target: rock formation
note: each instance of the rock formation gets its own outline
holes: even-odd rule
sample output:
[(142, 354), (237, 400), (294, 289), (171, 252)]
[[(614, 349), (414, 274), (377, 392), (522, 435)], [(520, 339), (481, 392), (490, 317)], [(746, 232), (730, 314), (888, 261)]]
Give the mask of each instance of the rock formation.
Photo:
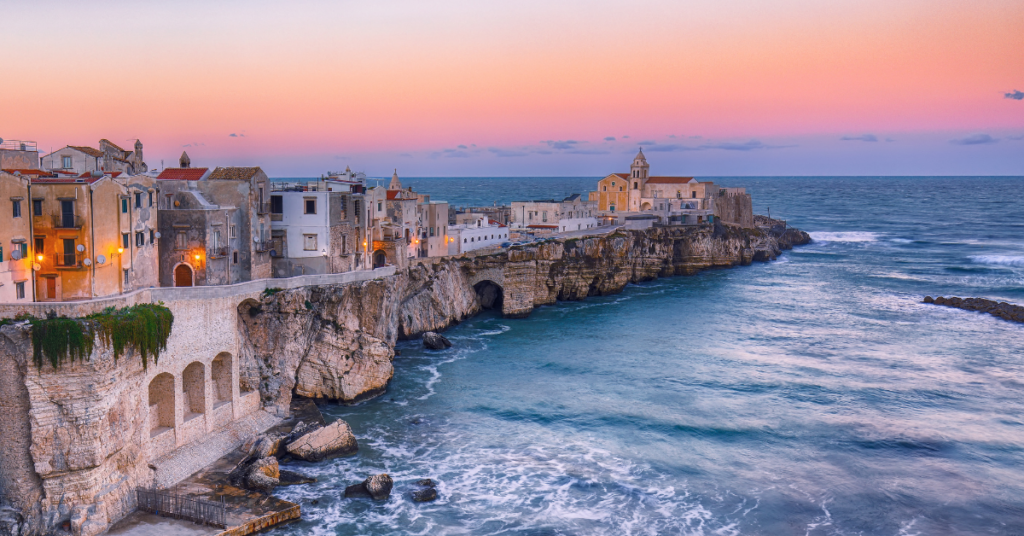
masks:
[(287, 445), (287, 452), (296, 458), (307, 461), (317, 462), (332, 457), (352, 455), (357, 452), (358, 446), (355, 438), (348, 424), (344, 421), (339, 419), (328, 425), (303, 435)]
[(389, 497), (393, 486), (393, 479), (387, 474), (372, 475), (360, 483), (352, 485), (346, 487), (344, 494), (345, 498), (369, 497), (375, 500), (384, 500)]
[(925, 296), (923, 303), (947, 306), (966, 310), (982, 312), (990, 314), (1009, 321), (1024, 323), (1024, 307), (1004, 302), (996, 302), (991, 300), (980, 298), (939, 297), (934, 299), (930, 296)]
[(452, 347), (452, 343), (445, 337), (435, 332), (428, 332), (423, 334), (423, 344), (425, 348), (436, 350), (441, 350)]

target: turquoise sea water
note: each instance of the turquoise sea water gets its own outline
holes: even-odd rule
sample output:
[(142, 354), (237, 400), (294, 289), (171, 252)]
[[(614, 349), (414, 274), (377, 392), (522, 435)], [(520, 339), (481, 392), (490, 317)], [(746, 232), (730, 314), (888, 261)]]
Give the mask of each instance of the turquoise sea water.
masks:
[[(497, 535), (760, 534), (1024, 534), (1024, 326), (977, 313), (920, 304), (923, 295), (978, 296), (1024, 303), (1024, 178), (733, 178), (717, 182), (749, 188), (758, 213), (767, 211), (812, 234), (816, 242), (786, 253), (776, 262), (631, 285), (621, 294), (539, 308), (526, 320), (505, 320), (491, 313), (476, 317), (446, 332), (456, 346), (446, 351), (425, 351), (414, 341), (400, 342), (394, 379), (385, 395), (354, 407), (324, 406), (325, 414), (349, 421), (361, 442), (358, 457), (289, 467), (318, 476), (318, 484), (278, 489), (277, 496), (302, 503), (303, 519), (271, 534), (492, 534)], [(586, 191), (594, 179), (402, 179), (406, 183), (456, 204), (484, 204)], [(341, 499), (344, 486), (385, 471), (396, 480), (395, 494), (385, 502)], [(405, 496), (415, 479), (436, 479), (440, 496), (435, 503), (416, 504)]]

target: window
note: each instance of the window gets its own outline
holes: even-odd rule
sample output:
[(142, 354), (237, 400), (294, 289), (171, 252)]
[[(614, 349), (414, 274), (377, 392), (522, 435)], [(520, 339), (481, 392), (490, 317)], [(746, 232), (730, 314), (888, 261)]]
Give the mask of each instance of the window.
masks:
[(615, 211), (615, 205), (611, 205), (610, 207), (610, 211), (613, 212)]
[(121, 209), (122, 213), (127, 213), (129, 207), (128, 203), (128, 199), (122, 197), (121, 202)]
[(16, 294), (16, 298), (20, 300), (21, 299), (25, 299), (25, 282), (17, 282), (15, 284)]
[(430, 227), (429, 230), (429, 236), (433, 237), (434, 235), (435, 237), (435, 229), (434, 227)]
[(347, 236), (342, 234), (341, 239), (341, 253), (346, 255), (347, 251)]
[(220, 247), (221, 239), (221, 232), (218, 228), (212, 231), (212, 249), (217, 249)]
[(156, 243), (155, 242), (155, 231), (151, 229), (149, 231), (149, 240), (150, 244)]
[(33, 216), (42, 216), (42, 209), (43, 199), (33, 199)]
[(272, 195), (270, 201), (271, 206), (270, 211), (273, 214), (283, 214), (283, 196), (277, 195)]
[(21, 200), (12, 200), (12, 205), (13, 217), (17, 218), (21, 217)]
[(634, 182), (634, 190), (638, 189), (638, 182)]
[(187, 235), (185, 231), (178, 231), (176, 235), (175, 244), (175, 248), (181, 250), (187, 249)]
[(340, 210), (341, 210), (343, 214), (345, 214), (347, 209), (347, 198), (346, 196), (342, 196), (340, 200)]
[(4, 247), (0, 246), (0, 262), (3, 262), (4, 259), (3, 254), (3, 248)]
[[(304, 199), (304, 214), (316, 214), (316, 199)], [(378, 209), (379, 211), (379, 206)]]
[(468, 243), (468, 239), (465, 239), (464, 237), (464, 243)]
[(152, 207), (154, 203), (154, 197), (153, 192), (148, 192), (148, 205), (146, 206)]
[(71, 168), (72, 166), (72, 157), (70, 156), (63, 156), (62, 159), (62, 168), (67, 169)]
[(123, 233), (122, 236), (122, 244), (124, 249), (128, 249), (130, 244), (129, 239), (129, 234), (127, 233)]
[(236, 226), (234, 225), (230, 225), (229, 228), (229, 238), (233, 239), (237, 238)]
[(238, 263), (238, 253), (239, 252), (235, 251), (233, 253), (233, 263), (236, 264)]
[(303, 239), (304, 251), (317, 251), (317, 234), (304, 234)]
[(696, 191), (694, 191), (693, 190), (691, 198), (692, 196), (692, 198), (696, 198)]
[(141, 192), (136, 192), (135, 195), (135, 208), (141, 208), (142, 206), (142, 196)]
[(141, 247), (145, 245), (145, 234), (142, 232), (136, 232), (135, 235), (135, 243), (136, 247)]
[(607, 192), (607, 186), (603, 186), (603, 191)]
[(382, 202), (378, 201), (377, 206), (377, 211), (381, 211), (382, 209)]
[(63, 254), (59, 264), (63, 266), (72, 266), (76, 265), (76, 250), (75, 239), (62, 239), (63, 245)]
[(616, 185), (615, 181), (612, 181), (611, 184), (612, 187), (616, 186)]
[(127, 269), (123, 269), (124, 285), (127, 286), (130, 284), (129, 275), (129, 270)]
[(45, 241), (43, 237), (35, 237), (35, 251), (37, 255), (44, 253), (45, 249), (44, 250)]
[(543, 222), (547, 222), (548, 220), (548, 215), (547, 211), (543, 211), (542, 214), (542, 220)]

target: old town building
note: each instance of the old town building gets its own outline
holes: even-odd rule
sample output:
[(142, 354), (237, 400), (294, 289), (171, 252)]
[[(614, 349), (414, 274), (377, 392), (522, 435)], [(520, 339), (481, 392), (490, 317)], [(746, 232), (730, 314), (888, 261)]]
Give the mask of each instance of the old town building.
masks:
[(573, 194), (560, 201), (552, 200), (516, 201), (512, 202), (511, 219), (511, 227), (530, 230), (536, 233), (546, 233), (586, 230), (594, 228), (598, 226), (596, 203), (591, 201), (585, 200), (578, 194)]
[(98, 149), (86, 146), (66, 146), (47, 155), (42, 158), (42, 169), (67, 174), (79, 174), (96, 171), (111, 172), (118, 172), (130, 175), (139, 175), (149, 170), (143, 159), (143, 146), (140, 140), (136, 140), (132, 151), (125, 150), (107, 139), (100, 139)]
[(0, 219), (3, 223), (0, 227), (0, 303), (6, 303), (33, 300), (32, 275), (31, 236), (31, 205), (29, 192), (30, 179), (25, 176), (0, 171), (0, 201), (4, 206), (0, 207)]

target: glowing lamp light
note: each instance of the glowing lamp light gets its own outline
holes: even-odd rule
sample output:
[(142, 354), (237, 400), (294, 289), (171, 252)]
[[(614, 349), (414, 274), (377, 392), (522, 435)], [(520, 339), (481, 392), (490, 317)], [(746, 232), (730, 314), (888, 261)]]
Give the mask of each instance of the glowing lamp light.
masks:
[(38, 256), (37, 254), (37, 259), (40, 263), (41, 262), (44, 260), (44, 255), (40, 254)]
[(201, 256), (199, 255), (201, 254), (195, 254), (194, 257), (196, 261), (199, 261)]
[(123, 247), (119, 247), (117, 248), (118, 254), (122, 254), (124, 250)]

